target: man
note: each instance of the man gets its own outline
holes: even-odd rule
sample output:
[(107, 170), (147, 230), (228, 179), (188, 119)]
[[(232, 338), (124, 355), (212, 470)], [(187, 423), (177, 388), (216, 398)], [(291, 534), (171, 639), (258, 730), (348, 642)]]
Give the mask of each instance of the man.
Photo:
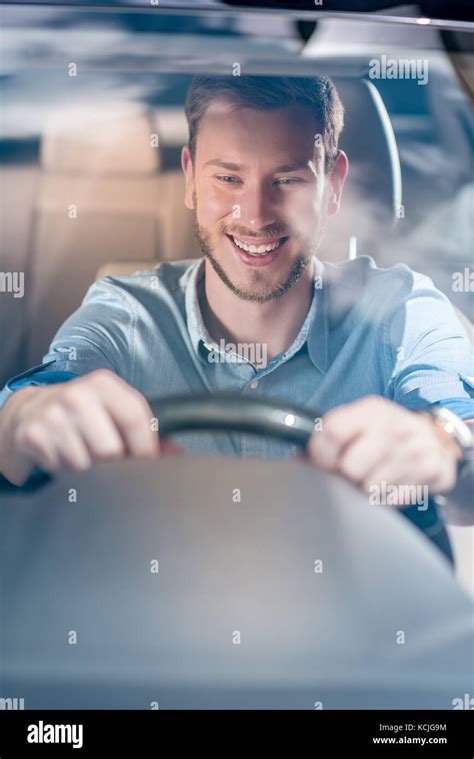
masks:
[[(404, 504), (403, 488), (422, 484), (433, 494), (448, 493), (454, 519), (471, 520), (470, 481), (456, 476), (470, 445), (470, 431), (461, 419), (474, 420), (474, 374), (470, 341), (449, 303), (428, 278), (402, 266), (379, 270), (369, 257), (324, 267), (316, 257), (328, 218), (337, 213), (348, 168), (347, 156), (337, 148), (343, 124), (343, 109), (335, 87), (328, 78), (195, 77), (188, 93), (186, 108), (190, 137), (181, 154), (186, 183), (185, 205), (194, 213), (195, 229), (205, 257), (197, 263), (163, 263), (157, 272), (105, 279), (92, 286), (80, 308), (62, 325), (41, 365), (10, 381), (0, 395), (0, 470), (12, 483), (23, 484), (36, 467), (53, 473), (64, 467), (83, 471), (97, 461), (130, 456), (152, 458), (160, 454), (160, 442), (150, 423), (151, 411), (144, 397), (179, 392), (228, 390), (285, 400), (323, 415), (308, 445), (307, 456), (316, 466), (343, 476), (368, 492), (373, 486), (398, 486)], [(196, 436), (183, 444), (190, 450), (224, 451), (245, 455), (289, 455), (289, 448), (243, 435), (229, 435), (224, 438)], [(253, 364), (238, 346), (264, 347), (265, 361)]]

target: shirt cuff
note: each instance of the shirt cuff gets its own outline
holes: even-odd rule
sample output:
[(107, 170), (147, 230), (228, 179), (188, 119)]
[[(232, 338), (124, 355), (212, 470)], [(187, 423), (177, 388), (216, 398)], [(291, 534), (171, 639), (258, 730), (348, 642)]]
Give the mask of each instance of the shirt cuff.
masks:
[(31, 385), (35, 386), (46, 385), (67, 381), (78, 377), (79, 375), (69, 371), (56, 370), (52, 369), (45, 371), (45, 368), (55, 363), (52, 361), (47, 363), (36, 366), (8, 380), (5, 386), (0, 392), (0, 408), (15, 391), (23, 387)]

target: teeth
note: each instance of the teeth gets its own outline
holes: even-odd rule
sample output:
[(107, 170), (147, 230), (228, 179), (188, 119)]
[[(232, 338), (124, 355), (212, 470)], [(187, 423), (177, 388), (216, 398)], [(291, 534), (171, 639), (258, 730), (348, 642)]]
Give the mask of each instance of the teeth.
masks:
[(248, 253), (255, 255), (263, 254), (267, 252), (271, 252), (279, 247), (281, 243), (281, 239), (272, 244), (266, 245), (263, 244), (259, 246), (252, 245), (248, 245), (239, 240), (235, 237), (232, 236), (233, 241), (236, 246)]

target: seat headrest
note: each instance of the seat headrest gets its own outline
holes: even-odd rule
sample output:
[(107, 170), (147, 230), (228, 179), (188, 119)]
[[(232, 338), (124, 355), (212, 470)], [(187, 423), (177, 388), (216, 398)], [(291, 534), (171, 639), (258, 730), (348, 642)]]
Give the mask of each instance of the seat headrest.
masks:
[(55, 113), (47, 123), (42, 137), (40, 158), (43, 169), (51, 173), (91, 175), (140, 175), (156, 173), (160, 166), (160, 152), (148, 114), (141, 108), (132, 104), (105, 104), (101, 107), (74, 107)]
[(395, 137), (389, 116), (379, 91), (371, 81), (343, 79), (335, 82), (345, 108), (345, 126), (341, 136), (340, 147), (348, 153), (352, 168), (350, 181), (357, 184), (369, 201), (373, 201), (393, 219), (397, 219), (397, 211), (402, 201), (401, 192), (401, 173), (399, 155)]
[(357, 238), (360, 253), (368, 252), (367, 246), (376, 241), (392, 227), (403, 212), (400, 161), (396, 142), (389, 116), (379, 92), (370, 80), (333, 77), (345, 109), (345, 126), (338, 146), (347, 153), (349, 161), (349, 174), (343, 194), (340, 211), (334, 223), (328, 225), (325, 243), (338, 259), (347, 256), (347, 249), (341, 253), (341, 244), (346, 245), (349, 238)]

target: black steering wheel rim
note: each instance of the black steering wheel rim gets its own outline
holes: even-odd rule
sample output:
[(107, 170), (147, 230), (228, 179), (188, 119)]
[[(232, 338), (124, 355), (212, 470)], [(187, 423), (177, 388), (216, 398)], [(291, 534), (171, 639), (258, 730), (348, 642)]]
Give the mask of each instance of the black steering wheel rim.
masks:
[(303, 409), (267, 399), (245, 397), (238, 393), (221, 392), (217, 393), (182, 394), (150, 399), (149, 404), (157, 420), (159, 434), (163, 437), (176, 433), (194, 430), (207, 431), (215, 430), (241, 432), (267, 436), (285, 441), (305, 448), (314, 429), (316, 417)]

